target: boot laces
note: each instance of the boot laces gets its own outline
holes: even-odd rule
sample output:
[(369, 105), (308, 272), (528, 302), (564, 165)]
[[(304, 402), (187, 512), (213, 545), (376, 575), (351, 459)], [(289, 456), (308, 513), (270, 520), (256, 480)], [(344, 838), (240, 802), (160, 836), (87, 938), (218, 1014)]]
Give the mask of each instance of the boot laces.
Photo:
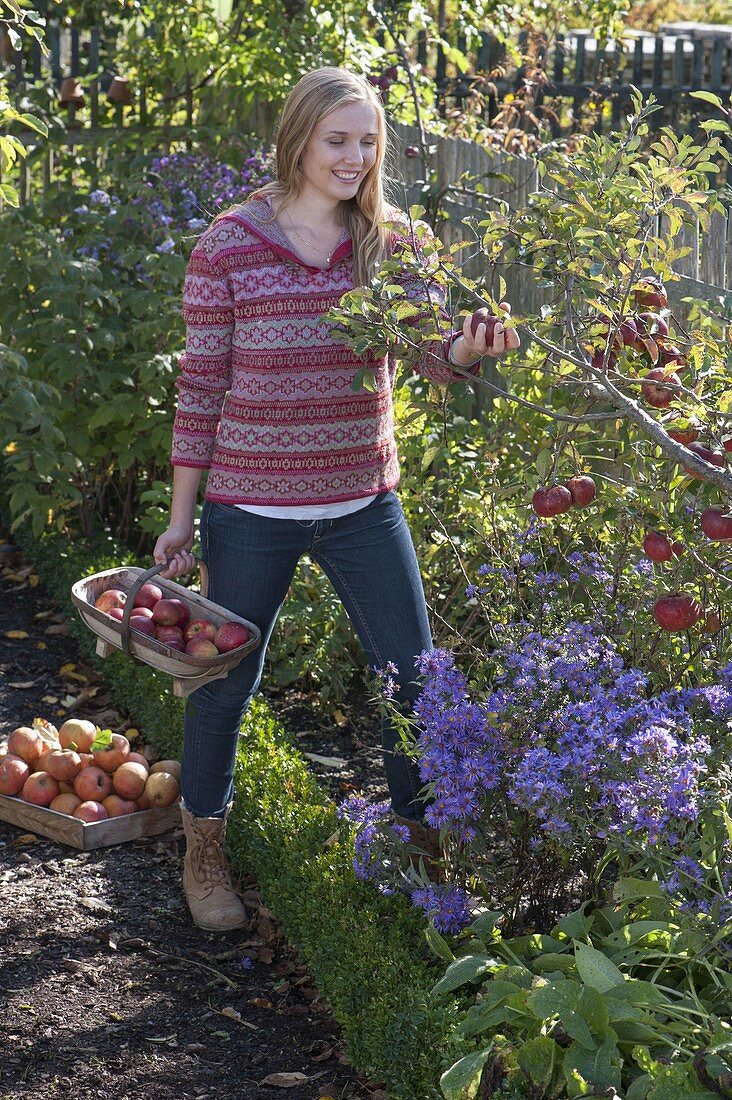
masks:
[(206, 880), (212, 888), (220, 885), (230, 886), (223, 848), (223, 838), (213, 834), (199, 833), (199, 842), (192, 854), (193, 873), (198, 881)]

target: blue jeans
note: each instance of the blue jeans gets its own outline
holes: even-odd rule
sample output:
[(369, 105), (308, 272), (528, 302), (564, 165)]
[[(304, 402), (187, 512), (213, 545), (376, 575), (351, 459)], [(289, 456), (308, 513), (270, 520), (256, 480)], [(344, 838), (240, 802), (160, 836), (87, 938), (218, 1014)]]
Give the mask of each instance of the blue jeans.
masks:
[[(245, 658), (223, 679), (212, 681), (190, 694), (186, 703), (181, 783), (184, 806), (197, 817), (222, 816), (234, 793), (233, 777), (240, 721), (260, 684), (267, 646), (301, 555), (306, 554), (319, 564), (333, 584), (364, 647), (370, 667), (384, 668), (389, 661), (398, 667), (396, 700), (407, 710), (420, 691), (416, 681), (415, 656), (433, 646), (415, 552), (399, 500), (393, 492), (385, 492), (358, 512), (332, 519), (306, 521), (264, 517), (227, 505), (205, 502), (200, 525), (202, 556), (210, 571), (209, 598), (260, 627), (263, 644)], [(394, 749), (400, 738), (390, 723), (382, 720), (382, 740), (386, 777), (394, 812), (412, 820), (422, 820), (424, 804), (416, 800), (422, 786), (416, 762)]]

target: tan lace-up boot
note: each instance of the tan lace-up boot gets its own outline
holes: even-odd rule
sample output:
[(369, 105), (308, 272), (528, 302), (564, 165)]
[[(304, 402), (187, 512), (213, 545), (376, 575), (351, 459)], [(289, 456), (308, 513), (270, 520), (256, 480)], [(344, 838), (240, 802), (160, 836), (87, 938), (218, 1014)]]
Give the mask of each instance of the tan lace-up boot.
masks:
[(205, 818), (195, 817), (183, 808), (182, 817), (187, 844), (183, 875), (183, 888), (193, 920), (198, 927), (211, 932), (224, 932), (242, 927), (247, 921), (246, 912), (231, 883), (225, 853), (226, 818)]
[(439, 864), (443, 854), (439, 839), (440, 830), (434, 827), (410, 820), (394, 814), (394, 818), (397, 824), (407, 826), (410, 831), (410, 836), (408, 858), (410, 864), (415, 870), (419, 871), (420, 858), (424, 863), (425, 872), (430, 881), (435, 884), (446, 884), (446, 875), (444, 869)]

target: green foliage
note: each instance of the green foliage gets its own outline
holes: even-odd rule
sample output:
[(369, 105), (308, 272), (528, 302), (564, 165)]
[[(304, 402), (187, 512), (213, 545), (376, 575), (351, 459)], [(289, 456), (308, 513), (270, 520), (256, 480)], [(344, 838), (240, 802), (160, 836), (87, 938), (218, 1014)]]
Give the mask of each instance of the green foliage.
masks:
[(445, 1098), (476, 1095), (452, 1087), (453, 1077), (477, 1090), (484, 1064), (491, 1060), (514, 1086), (535, 1100), (603, 1093), (639, 1100), (655, 1097), (703, 1098), (717, 1095), (715, 1081), (729, 1080), (731, 1037), (727, 1014), (732, 978), (721, 956), (715, 960), (700, 954), (701, 939), (676, 923), (673, 907), (652, 882), (636, 881), (631, 900), (623, 899), (631, 883), (619, 880), (616, 905), (570, 913), (547, 935), (533, 934), (504, 940), (492, 925), (487, 932), (481, 919), (463, 933), (456, 957), (432, 991), (435, 998), (467, 986), (462, 1019), (455, 1032), (456, 1040), (472, 1039), (480, 1048), (458, 1060), (441, 1082)]

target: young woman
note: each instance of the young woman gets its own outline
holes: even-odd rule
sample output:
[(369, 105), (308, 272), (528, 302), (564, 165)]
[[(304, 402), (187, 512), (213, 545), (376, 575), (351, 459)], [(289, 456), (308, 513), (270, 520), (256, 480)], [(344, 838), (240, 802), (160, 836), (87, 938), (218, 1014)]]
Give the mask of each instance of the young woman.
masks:
[[(323, 316), (347, 291), (368, 281), (371, 270), (400, 244), (392, 223), (400, 219), (405, 240), (409, 235), (408, 219), (383, 200), (382, 169), (387, 141), (384, 112), (377, 93), (364, 79), (338, 68), (322, 68), (304, 76), (290, 94), (281, 116), (276, 143), (276, 180), (216, 219), (193, 249), (185, 282), (186, 351), (181, 362), (172, 456), (174, 479), (170, 524), (155, 544), (155, 562), (171, 562), (163, 576), (175, 577), (193, 569), (194, 512), (202, 471), (208, 472), (200, 529), (201, 554), (210, 569), (210, 598), (260, 626), (263, 644), (228, 675), (197, 690), (187, 699), (181, 777), (187, 850), (182, 883), (194, 921), (209, 932), (242, 926), (245, 912), (230, 882), (224, 856), (225, 821), (232, 799), (235, 756), (242, 717), (260, 682), (267, 644), (301, 556), (306, 553), (323, 568), (342, 600), (372, 667), (398, 666), (399, 701), (406, 707), (415, 697), (414, 658), (433, 645), (415, 553), (395, 489), (399, 479), (392, 406), (394, 363), (389, 357), (371, 357), (376, 392), (353, 392), (351, 381), (365, 362), (339, 342)], [(424, 353), (418, 368), (434, 381), (447, 382), (454, 376), (448, 362), (478, 369), (481, 358), (519, 345), (515, 332), (497, 325), (489, 348), (484, 324), (472, 335), (469, 317), (462, 330)], [(395, 817), (412, 825), (413, 840), (434, 844), (434, 832), (422, 826), (421, 781), (415, 764), (395, 749), (397, 734), (387, 726), (383, 730), (385, 769)], [(413, 287), (412, 297), (427, 296), (425, 287)]]

